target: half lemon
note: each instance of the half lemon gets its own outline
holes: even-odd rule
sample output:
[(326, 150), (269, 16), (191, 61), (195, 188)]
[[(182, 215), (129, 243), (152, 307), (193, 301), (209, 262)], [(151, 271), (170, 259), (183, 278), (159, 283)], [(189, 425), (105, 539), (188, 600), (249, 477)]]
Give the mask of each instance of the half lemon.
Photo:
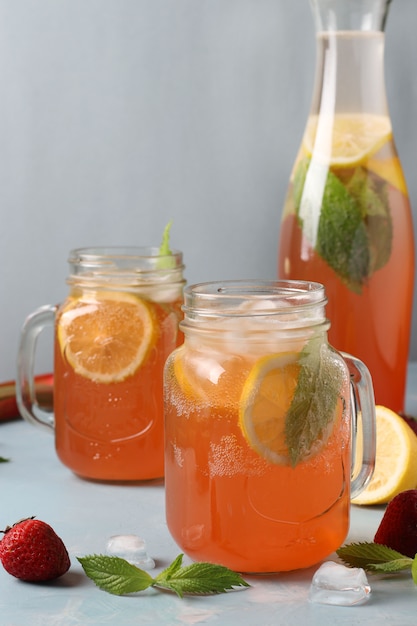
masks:
[[(376, 408), (376, 461), (373, 475), (367, 486), (352, 502), (359, 505), (371, 505), (388, 503), (392, 498), (402, 491), (415, 488), (417, 484), (417, 437), (409, 425), (398, 414), (379, 404)], [(359, 436), (357, 445), (357, 449), (360, 457), (362, 444)]]

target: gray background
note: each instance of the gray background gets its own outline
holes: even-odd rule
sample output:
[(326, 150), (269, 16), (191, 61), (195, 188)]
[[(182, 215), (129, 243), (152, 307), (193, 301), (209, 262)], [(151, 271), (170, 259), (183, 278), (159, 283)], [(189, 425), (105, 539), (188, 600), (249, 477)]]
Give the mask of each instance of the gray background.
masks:
[[(66, 295), (67, 255), (72, 247), (107, 244), (158, 244), (165, 223), (173, 217), (172, 245), (184, 251), (187, 282), (248, 277), (275, 278), (280, 215), (288, 179), (309, 110), (312, 91), (315, 54), (313, 18), (307, 0), (0, 0), (0, 216), (0, 380), (14, 378), (19, 330), (27, 314), (39, 305), (58, 302)], [(387, 27), (386, 52), (387, 90), (396, 141), (403, 164), (413, 206), (417, 209), (417, 36), (417, 0), (393, 0)], [(41, 371), (52, 367), (44, 345), (38, 366)], [(417, 359), (417, 320), (414, 320), (412, 357)]]

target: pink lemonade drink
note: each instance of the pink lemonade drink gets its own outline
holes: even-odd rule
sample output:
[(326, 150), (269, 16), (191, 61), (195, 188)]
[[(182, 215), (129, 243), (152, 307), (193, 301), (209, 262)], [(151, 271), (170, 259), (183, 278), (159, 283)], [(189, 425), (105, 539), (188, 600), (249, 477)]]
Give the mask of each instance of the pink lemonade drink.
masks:
[[(21, 406), (22, 413), (30, 421), (54, 428), (56, 452), (61, 462), (82, 478), (107, 481), (139, 481), (162, 478), (164, 470), (163, 368), (168, 355), (182, 343), (183, 336), (179, 328), (184, 281), (183, 276), (182, 254), (175, 251), (163, 257), (157, 248), (97, 248), (74, 250), (70, 257), (71, 272), (68, 281), (70, 289), (67, 299), (58, 307), (51, 307), (30, 317), (23, 335), (22, 354), (24, 367), (30, 368), (29, 347), (33, 335), (44, 325), (53, 323), (55, 328), (54, 387), (54, 419), (52, 424), (38, 418), (30, 399), (23, 390)], [(25, 375), (21, 386), (25, 390)]]
[[(182, 298), (179, 293), (172, 302), (158, 303), (146, 298), (114, 291), (99, 295), (87, 290), (67, 299), (57, 316), (55, 350), (55, 387), (56, 451), (62, 462), (83, 477), (117, 481), (159, 478), (164, 476), (163, 443), (164, 435), (162, 373), (166, 358), (182, 341), (178, 328)], [(116, 327), (114, 331), (104, 332), (103, 345), (90, 348), (82, 347), (79, 353), (74, 352), (84, 342), (90, 344), (89, 329), (97, 336), (95, 329), (103, 323), (103, 331), (109, 331), (112, 324)], [(95, 364), (104, 358), (98, 372)], [(94, 361), (93, 374), (88, 365)], [(107, 351), (112, 353), (107, 362)]]
[[(342, 544), (348, 531), (351, 490), (351, 418), (349, 369), (340, 355), (329, 346), (326, 339), (328, 323), (324, 316), (325, 295), (322, 286), (309, 283), (228, 283), (200, 285), (186, 289), (184, 330), (186, 342), (168, 358), (165, 373), (166, 452), (166, 515), (169, 529), (178, 545), (193, 559), (219, 563), (238, 571), (253, 572), (274, 572), (307, 567), (323, 559)], [(371, 393), (364, 404), (365, 412), (374, 420)]]

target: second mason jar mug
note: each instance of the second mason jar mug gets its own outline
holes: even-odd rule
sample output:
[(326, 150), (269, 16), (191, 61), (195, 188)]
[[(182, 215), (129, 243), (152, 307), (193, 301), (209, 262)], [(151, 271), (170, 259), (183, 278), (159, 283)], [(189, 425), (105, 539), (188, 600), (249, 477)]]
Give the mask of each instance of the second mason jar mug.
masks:
[[(54, 430), (56, 451), (61, 461), (77, 474), (85, 478), (112, 481), (132, 481), (159, 478), (164, 475), (163, 398), (162, 385), (164, 364), (167, 357), (182, 341), (182, 334), (179, 330), (184, 283), (182, 253), (177, 251), (162, 256), (157, 247), (138, 247), (134, 248), (86, 248), (72, 251), (69, 258), (70, 274), (67, 281), (70, 289), (67, 299), (59, 306), (44, 306), (29, 316), (23, 327), (18, 360), (17, 396), (19, 409), (23, 417), (30, 422)], [(36, 342), (39, 333), (48, 325), (55, 325), (54, 388), (54, 416), (41, 410), (37, 403), (33, 376)]]
[[(328, 321), (325, 316), (326, 295), (322, 284), (299, 281), (227, 281), (190, 286), (185, 290), (184, 319), (180, 326), (184, 332), (184, 344), (170, 355), (165, 366), (164, 382), (166, 443), (165, 462), (166, 515), (169, 529), (179, 547), (193, 559), (214, 562), (242, 572), (275, 572), (311, 566), (329, 555), (343, 543), (349, 529), (350, 499), (364, 488), (372, 474), (375, 458), (375, 412), (372, 382), (366, 366), (354, 357), (336, 352), (327, 342)], [(353, 462), (357, 425), (360, 421), (362, 425), (363, 445), (362, 459)]]

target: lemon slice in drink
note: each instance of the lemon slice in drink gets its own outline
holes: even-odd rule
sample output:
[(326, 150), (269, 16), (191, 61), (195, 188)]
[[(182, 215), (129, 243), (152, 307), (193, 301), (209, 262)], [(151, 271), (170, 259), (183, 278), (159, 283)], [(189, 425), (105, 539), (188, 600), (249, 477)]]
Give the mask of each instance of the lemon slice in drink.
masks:
[(300, 353), (288, 352), (282, 354), (263, 357), (255, 363), (245, 382), (240, 399), (239, 416), (239, 424), (247, 442), (257, 453), (271, 463), (280, 464), (289, 464), (289, 452), (285, 439), (285, 420), (297, 385), (300, 368), (298, 360)]
[[(366, 505), (385, 504), (402, 491), (415, 488), (417, 484), (417, 437), (408, 424), (398, 414), (379, 404), (376, 408), (376, 460), (374, 473), (365, 490), (352, 500), (353, 504)], [(358, 453), (361, 454), (361, 441), (359, 436), (358, 441)]]
[(405, 195), (407, 195), (407, 185), (399, 158), (400, 157), (388, 158), (384, 159), (374, 158), (371, 157), (366, 165), (369, 171), (373, 172), (396, 188)]
[(212, 356), (190, 350), (186, 353), (181, 351), (175, 355), (173, 367), (176, 380), (186, 399), (196, 403), (201, 403), (216, 407), (234, 406), (239, 400), (239, 393), (245, 379), (245, 371), (247, 372), (248, 365), (244, 358), (236, 355), (224, 353), (221, 357), (219, 354)]
[(116, 292), (104, 292), (87, 298), (83, 297), (71, 299), (61, 312), (57, 322), (57, 334), (61, 352), (77, 374), (99, 383), (108, 383), (119, 382), (134, 374), (143, 362), (154, 340), (155, 334), (155, 325), (151, 311), (147, 302), (132, 295)]
[[(329, 117), (329, 128), (325, 129), (325, 116), (313, 116), (309, 118), (303, 141), (303, 147), (309, 157), (313, 154), (326, 160), (332, 167), (351, 167), (361, 164), (378, 151), (392, 136), (392, 129), (389, 117), (385, 116), (366, 114), (337, 114), (333, 117)], [(327, 135), (331, 132), (331, 138)]]

